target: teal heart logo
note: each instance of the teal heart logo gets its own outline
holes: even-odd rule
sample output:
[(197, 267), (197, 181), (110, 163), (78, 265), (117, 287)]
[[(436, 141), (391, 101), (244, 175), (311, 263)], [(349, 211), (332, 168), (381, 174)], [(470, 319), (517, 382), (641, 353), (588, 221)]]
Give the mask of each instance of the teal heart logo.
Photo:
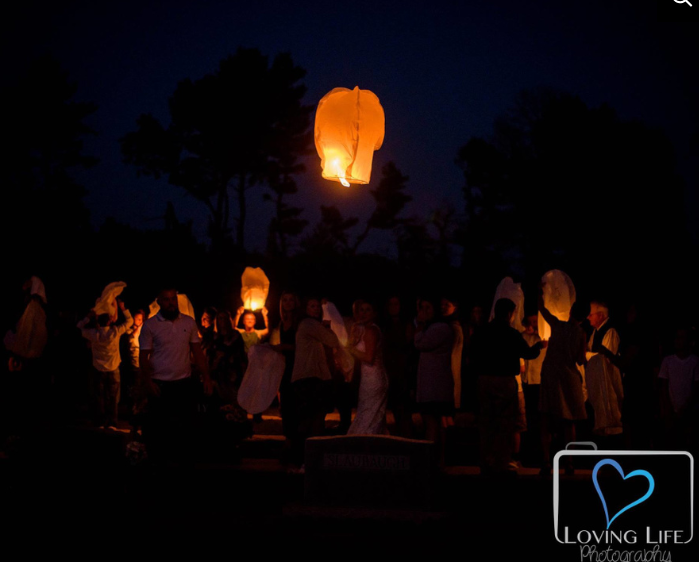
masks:
[[(615, 461), (611, 459), (603, 459), (596, 464), (593, 470), (592, 477), (595, 488), (599, 496), (603, 506), (606, 518), (608, 530), (613, 521), (623, 513), (645, 501), (651, 496), (654, 490), (655, 484), (653, 476), (647, 471), (643, 470), (636, 470), (631, 472), (627, 475), (625, 475), (620, 465)], [(619, 511), (610, 519), (608, 509), (605, 498), (599, 486), (597, 475), (600, 468), (606, 465), (610, 465), (614, 467), (624, 480), (637, 476), (644, 476), (648, 481), (649, 487), (646, 493), (640, 498), (628, 504)]]

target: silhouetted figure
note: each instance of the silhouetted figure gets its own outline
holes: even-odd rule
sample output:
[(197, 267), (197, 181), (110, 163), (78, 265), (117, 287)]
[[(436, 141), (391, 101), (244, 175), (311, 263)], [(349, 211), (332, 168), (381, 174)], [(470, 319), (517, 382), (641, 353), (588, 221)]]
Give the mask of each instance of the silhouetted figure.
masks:
[(693, 341), (693, 332), (687, 328), (678, 328), (675, 333), (674, 346), (675, 353), (663, 359), (658, 376), (660, 387), (660, 409), (663, 426), (664, 447), (674, 450), (687, 450), (690, 446), (690, 439), (693, 430), (696, 434), (696, 409), (699, 402), (699, 357), (691, 352)]
[(516, 377), (520, 372), (520, 358), (532, 359), (538, 356), (543, 345), (540, 341), (530, 348), (518, 331), (510, 325), (516, 306), (513, 301), (504, 298), (497, 301), (494, 308), (494, 319), (472, 340), (473, 358), (473, 367), (478, 376), (479, 392), (479, 406), (480, 454), (481, 473), (485, 475), (502, 475), (508, 473), (516, 473), (516, 468), (510, 464), (519, 409), (518, 388)]
[(247, 365), (247, 357), (245, 353), (242, 336), (234, 327), (230, 312), (222, 310), (217, 312), (214, 321), (214, 331), (215, 335), (207, 355), (210, 374), (213, 385), (213, 392), (209, 401), (208, 419), (211, 423), (205, 429), (211, 449), (230, 458), (231, 453), (237, 461), (237, 448), (243, 439), (252, 435), (252, 430), (246, 411), (238, 404), (238, 393)]
[(444, 461), (445, 429), (442, 423), (442, 417), (453, 415), (454, 405), (454, 380), (452, 370), (452, 354), (454, 343), (454, 331), (450, 325), (441, 318), (436, 317), (435, 304), (426, 299), (419, 299), (418, 304), (418, 312), (415, 325), (414, 343), (416, 350), (420, 352), (417, 373), (416, 404), (425, 424), (426, 439), (435, 442), (435, 452), (438, 456), (438, 462), (441, 466)]
[(407, 371), (407, 358), (412, 342), (408, 340), (407, 331), (408, 323), (401, 318), (401, 304), (398, 296), (389, 298), (387, 305), (387, 319), (382, 326), (384, 363), (389, 380), (388, 397), (387, 407), (393, 414), (395, 421), (394, 433), (399, 436), (406, 437), (412, 437), (413, 432), (410, 408), (410, 395)]
[[(540, 399), (538, 408), (541, 414), (542, 475), (551, 474), (551, 450), (552, 436), (554, 432), (562, 432), (566, 444), (575, 441), (576, 431), (575, 422), (586, 418), (584, 384), (582, 372), (579, 368), (586, 364), (586, 347), (585, 334), (572, 312), (569, 321), (561, 321), (544, 307), (543, 294), (540, 294), (538, 303), (540, 311), (544, 319), (551, 327), (551, 333), (541, 371)], [(572, 464), (568, 464), (565, 468), (568, 473), (573, 470)]]
[(285, 368), (279, 390), (280, 411), (283, 433), (286, 438), (284, 453), (282, 461), (288, 464), (292, 440), (298, 423), (294, 416), (295, 410), (293, 403), (293, 392), (291, 392), (291, 382), (295, 358), (296, 334), (302, 314), (299, 296), (289, 291), (282, 291), (279, 304), (280, 310), (280, 322), (277, 328), (272, 331), (270, 338), (270, 342), (276, 350), (283, 354), (285, 358)]
[(462, 393), (461, 400), (462, 408), (468, 411), (477, 411), (478, 381), (477, 376), (472, 368), (472, 341), (475, 335), (486, 326), (487, 320), (483, 306), (475, 305), (471, 309), (468, 321), (463, 327), (464, 343), (462, 357)]
[(7, 332), (4, 338), (4, 344), (9, 356), (7, 360), (7, 374), (4, 383), (3, 401), (7, 401), (0, 415), (6, 416), (4, 423), (6, 432), (13, 442), (23, 435), (30, 433), (39, 426), (49, 408), (51, 377), (44, 367), (43, 358), (48, 339), (48, 333), (46, 307), (47, 300), (43, 282), (38, 277), (33, 276), (22, 285), (25, 307), (14, 329)]
[[(527, 434), (524, 445), (525, 452), (532, 453), (537, 463), (541, 456), (541, 419), (539, 407), (542, 366), (548, 349), (542, 349), (537, 358), (524, 361), (524, 369), (521, 377), (525, 403)], [(524, 317), (522, 322), (524, 329), (521, 336), (530, 347), (541, 340), (537, 330), (538, 317), (535, 313)]]

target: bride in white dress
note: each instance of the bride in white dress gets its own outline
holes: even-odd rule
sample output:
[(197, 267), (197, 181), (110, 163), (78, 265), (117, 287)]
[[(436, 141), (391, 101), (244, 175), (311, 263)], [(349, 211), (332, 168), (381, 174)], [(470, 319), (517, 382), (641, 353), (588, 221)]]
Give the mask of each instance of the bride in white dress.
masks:
[(388, 434), (385, 421), (388, 385), (388, 377), (383, 362), (382, 351), (381, 332), (374, 322), (375, 314), (374, 307), (370, 303), (364, 302), (360, 305), (359, 316), (360, 324), (353, 327), (351, 339), (349, 343), (349, 351), (355, 358), (361, 362), (361, 375), (357, 411), (356, 416), (348, 431), (348, 435), (369, 434)]

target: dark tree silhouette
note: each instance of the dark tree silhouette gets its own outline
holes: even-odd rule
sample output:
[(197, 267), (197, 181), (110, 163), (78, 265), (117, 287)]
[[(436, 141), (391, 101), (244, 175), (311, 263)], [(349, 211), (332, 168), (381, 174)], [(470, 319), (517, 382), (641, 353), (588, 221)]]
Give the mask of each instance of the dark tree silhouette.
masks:
[(349, 253), (349, 236), (348, 231), (358, 223), (358, 219), (354, 217), (345, 219), (338, 208), (334, 206), (321, 206), (321, 219), (314, 229), (312, 233), (302, 241), (302, 247), (309, 253), (318, 256), (325, 256), (335, 254), (340, 254), (345, 255)]
[(290, 173), (284, 173), (271, 180), (269, 187), (273, 194), (265, 193), (264, 199), (273, 203), (275, 207), (275, 214), (270, 223), (268, 233), (267, 253), (272, 257), (287, 257), (289, 250), (289, 239), (300, 235), (308, 224), (307, 220), (301, 218), (302, 208), (291, 206), (284, 201), (285, 196), (295, 194), (298, 190), (293, 178)]
[(406, 269), (414, 269), (418, 271), (428, 265), (433, 264), (434, 259), (438, 252), (438, 246), (434, 239), (430, 234), (428, 229), (429, 223), (416, 217), (411, 217), (402, 221), (398, 226), (396, 230), (396, 237), (398, 253), (398, 260), (401, 266)]
[(382, 169), (382, 177), (376, 189), (371, 190), (376, 206), (363, 231), (357, 237), (351, 249), (351, 253), (355, 254), (372, 229), (394, 229), (400, 222), (397, 216), (403, 209), (408, 202), (412, 200), (412, 197), (404, 193), (409, 177), (403, 175), (393, 162), (388, 162)]
[(60, 261), (60, 269), (63, 273), (78, 261), (79, 251), (90, 233), (89, 214), (83, 202), (84, 189), (74, 178), (76, 172), (96, 164), (98, 159), (83, 154), (83, 137), (94, 133), (84, 122), (97, 108), (94, 104), (74, 101), (77, 88), (57, 61), (47, 56), (33, 62), (23, 75), (0, 92), (5, 105), (3, 131), (7, 141), (0, 152), (3, 187), (11, 202), (0, 205), (0, 221), (3, 231), (3, 239), (12, 242), (5, 245), (5, 260), (22, 275), (49, 273), (50, 265)]
[(291, 177), (303, 169), (296, 159), (308, 151), (311, 140), (309, 128), (311, 108), (301, 103), (306, 87), (300, 83), (306, 71), (294, 65), (289, 54), (278, 54), (270, 65), (267, 58), (256, 49), (241, 49), (221, 62), (218, 70), (196, 81), (186, 79), (180, 82), (169, 102), (171, 122), (166, 129), (153, 115), (142, 115), (137, 121), (138, 129), (122, 138), (122, 149), (126, 162), (136, 165), (140, 173), (156, 176), (167, 176), (171, 184), (181, 187), (206, 205), (210, 214), (210, 236), (215, 244), (230, 238), (230, 193), (236, 198), (238, 210), (235, 243), (244, 250), (247, 213), (247, 193), (252, 187), (267, 183), (277, 195), (277, 223), (284, 222), (287, 208), (280, 197), (293, 193)]
[(472, 138), (459, 152), (456, 162), (464, 171), (467, 221), (461, 239), (465, 247), (465, 258), (472, 259), (479, 247), (490, 253), (486, 261), (509, 254), (523, 257), (525, 270), (537, 275), (546, 267), (563, 264), (573, 270), (612, 277), (618, 271), (620, 284), (635, 275), (648, 276), (649, 267), (655, 269), (672, 257), (673, 245), (684, 241), (683, 185), (675, 171), (672, 146), (663, 134), (641, 123), (621, 121), (610, 107), (589, 108), (576, 96), (543, 90), (521, 94), (510, 111), (496, 122), (493, 135), (488, 139)]

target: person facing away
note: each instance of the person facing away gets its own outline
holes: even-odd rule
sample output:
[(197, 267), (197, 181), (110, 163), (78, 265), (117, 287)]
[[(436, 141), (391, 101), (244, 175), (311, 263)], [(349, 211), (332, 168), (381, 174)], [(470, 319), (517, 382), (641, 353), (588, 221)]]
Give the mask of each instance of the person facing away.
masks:
[(392, 411), (395, 421), (394, 435), (408, 438), (412, 436), (412, 418), (409, 407), (410, 403), (410, 395), (407, 372), (407, 364), (409, 349), (412, 345), (412, 340), (408, 339), (407, 334), (408, 322), (403, 319), (401, 313), (401, 302), (399, 297), (394, 295), (387, 300), (386, 307), (386, 319), (382, 326), (384, 363), (389, 380), (388, 399), (387, 408)]
[[(111, 317), (107, 312), (96, 316), (93, 310), (76, 325), (81, 331), (82, 337), (90, 341), (93, 361), (94, 396), (97, 417), (94, 421), (106, 429), (115, 429), (118, 417), (118, 405), (120, 397), (121, 377), (120, 370), (121, 358), (119, 348), (120, 339), (134, 323), (133, 318), (121, 299), (117, 299), (118, 310), (123, 313), (123, 320), (117, 323), (118, 313)], [(97, 327), (87, 327), (94, 320)]]
[(538, 342), (530, 347), (515, 328), (510, 325), (516, 307), (515, 303), (509, 299), (504, 298), (498, 300), (495, 305), (493, 320), (473, 338), (473, 367), (478, 377), (479, 392), (481, 468), (483, 473), (501, 474), (512, 471), (511, 460), (519, 408), (517, 376), (520, 372), (520, 359), (535, 359), (545, 344)]
[[(539, 309), (545, 321), (550, 325), (551, 335), (541, 370), (538, 408), (541, 422), (540, 428), (542, 465), (540, 475), (549, 477), (551, 469), (551, 448), (554, 432), (562, 431), (566, 444), (576, 440), (576, 422), (586, 419), (585, 402), (585, 390), (582, 372), (586, 361), (586, 340), (584, 332), (579, 324), (578, 307), (572, 306), (568, 322), (560, 320), (545, 308), (542, 292), (538, 300)], [(569, 457), (565, 464), (566, 473), (571, 475), (574, 471), (572, 461)]]

